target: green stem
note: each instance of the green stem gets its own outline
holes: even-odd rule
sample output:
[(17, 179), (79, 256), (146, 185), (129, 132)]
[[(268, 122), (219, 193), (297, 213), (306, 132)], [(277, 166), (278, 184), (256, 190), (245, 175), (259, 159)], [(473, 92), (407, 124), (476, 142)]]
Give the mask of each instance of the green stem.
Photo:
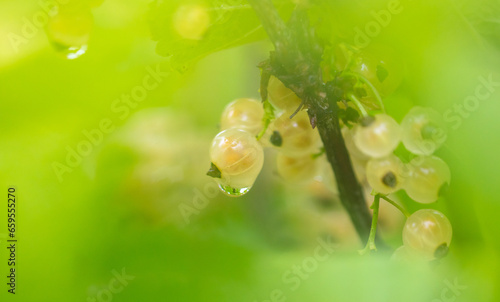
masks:
[(256, 137), (256, 140), (259, 141), (263, 136), (266, 132), (271, 122), (271, 120), (270, 119), (266, 119), (264, 122), (264, 124), (263, 128), (258, 134)]
[(381, 97), (377, 90), (369, 80), (363, 76), (362, 75), (348, 72), (344, 74), (348, 76), (350, 76), (349, 75), (357, 78), (367, 85), (374, 94), (377, 101), (380, 106), (382, 111), (385, 113), (385, 108)]
[(395, 207), (401, 212), (408, 218), (411, 214), (405, 209), (399, 205), (394, 201), (388, 198), (387, 196), (381, 195), (380, 197), (388, 202)]
[(369, 236), (368, 241), (364, 249), (359, 251), (360, 254), (363, 255), (373, 250), (375, 251), (377, 250), (375, 242), (377, 226), (378, 222), (379, 204), (381, 196), (378, 194), (374, 196), (374, 201), (371, 207), (373, 210), (372, 222)]
[(362, 115), (364, 117), (368, 116), (368, 114), (364, 107), (358, 99), (352, 93), (348, 95), (349, 99), (351, 99), (358, 108)]
[(258, 134), (256, 137), (257, 140), (259, 140), (263, 137), (270, 125), (273, 120), (274, 120), (275, 116), (274, 109), (267, 99), (263, 101), (264, 112), (265, 112), (263, 120), (263, 128)]

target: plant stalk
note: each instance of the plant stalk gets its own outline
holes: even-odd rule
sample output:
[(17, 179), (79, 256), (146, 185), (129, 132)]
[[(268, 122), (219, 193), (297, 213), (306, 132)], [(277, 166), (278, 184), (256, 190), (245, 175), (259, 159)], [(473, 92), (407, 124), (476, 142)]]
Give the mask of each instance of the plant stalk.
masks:
[[(323, 83), (320, 65), (323, 48), (314, 36), (314, 32), (309, 25), (306, 12), (297, 6), (287, 26), (280, 17), (271, 0), (248, 0), (261, 21), (263, 26), (275, 47), (275, 51), (271, 53), (269, 73), (275, 76), (302, 99), (307, 108), (312, 125), (317, 127), (322, 140), (327, 158), (334, 172), (338, 187), (341, 202), (348, 213), (357, 232), (363, 242), (368, 241), (372, 219), (365, 201), (363, 191), (354, 173), (353, 167), (341, 132), (337, 113), (338, 109), (337, 102), (341, 100), (336, 90), (335, 82), (327, 84)], [(380, 248), (385, 246), (382, 242), (378, 243)]]

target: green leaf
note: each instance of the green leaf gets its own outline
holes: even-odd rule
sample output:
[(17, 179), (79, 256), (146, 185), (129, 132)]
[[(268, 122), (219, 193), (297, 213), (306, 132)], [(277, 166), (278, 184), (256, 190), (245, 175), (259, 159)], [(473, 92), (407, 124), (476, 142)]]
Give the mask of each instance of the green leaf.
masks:
[(281, 134), (277, 131), (273, 131), (273, 132), (270, 138), (270, 143), (273, 145), (277, 147), (281, 147), (283, 142)]
[(481, 42), (485, 41), (496, 48), (498, 50), (500, 50), (500, 2), (498, 1), (481, 0), (473, 1), (469, 0), (453, 1), (449, 1), (450, 5), (459, 18), (463, 22), (466, 29)]
[[(158, 41), (156, 50), (159, 55), (169, 57), (173, 68), (183, 72), (197, 61), (207, 55), (218, 51), (256, 41), (266, 38), (266, 35), (258, 19), (250, 5), (245, 0), (170, 0), (166, 1), (157, 0), (150, 4), (149, 21), (153, 40)], [(174, 18), (179, 9), (188, 5), (195, 5), (205, 9), (209, 16), (209, 24), (207, 29), (200, 39), (186, 39), (180, 36), (174, 26)], [(284, 9), (285, 5), (279, 5)]]
[(344, 124), (350, 128), (359, 121), (360, 116), (358, 111), (355, 109), (351, 107), (347, 107), (346, 109), (339, 108), (337, 114), (339, 118)]
[(207, 173), (205, 174), (213, 178), (221, 178), (221, 173), (217, 166), (215, 164), (211, 163), (211, 165)]

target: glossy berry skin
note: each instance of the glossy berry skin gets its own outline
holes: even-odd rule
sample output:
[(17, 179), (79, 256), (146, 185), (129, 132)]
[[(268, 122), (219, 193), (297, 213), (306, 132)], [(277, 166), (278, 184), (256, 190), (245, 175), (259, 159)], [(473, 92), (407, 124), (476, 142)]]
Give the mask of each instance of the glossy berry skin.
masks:
[(376, 114), (378, 115), (365, 117), (361, 120), (360, 124), (356, 125), (354, 136), (354, 143), (359, 150), (370, 157), (377, 158), (386, 156), (393, 152), (401, 140), (401, 130), (399, 125), (391, 116), (384, 114)]
[(272, 130), (278, 132), (280, 137), (280, 145), (274, 145), (274, 147), (281, 152), (290, 156), (301, 156), (316, 153), (320, 146), (320, 138), (317, 129), (313, 129), (310, 123), (308, 115), (306, 111), (301, 111), (291, 118), (286, 114), (283, 114), (272, 123)]
[(210, 149), (210, 157), (211, 161), (220, 171), (222, 177), (214, 179), (221, 185), (238, 189), (245, 188), (250, 188), (253, 184), (261, 170), (263, 165), (264, 156), (262, 147), (257, 141), (254, 136), (247, 132), (234, 128), (230, 128), (219, 133), (213, 140)]
[(395, 250), (391, 257), (391, 260), (397, 262), (409, 262), (413, 260), (414, 260), (415, 256), (409, 249), (409, 248), (403, 245), (402, 245)]
[(450, 181), (451, 175), (448, 165), (441, 159), (435, 156), (418, 156), (410, 161), (408, 165), (410, 172), (404, 183), (404, 188), (409, 196), (414, 200), (420, 203), (431, 203), (436, 201), (439, 197), (440, 192), (443, 187), (449, 185)]
[(431, 260), (442, 257), (446, 254), (447, 250), (450, 245), (452, 237), (452, 228), (451, 224), (444, 214), (436, 210), (428, 209), (415, 211), (407, 220), (403, 229), (403, 240), (404, 246), (411, 250), (414, 253), (427, 260)]
[(296, 157), (289, 156), (281, 153), (279, 153), (276, 159), (277, 167), (277, 171), (281, 178), (287, 182), (293, 184), (303, 184), (312, 181), (318, 172), (318, 160), (313, 158), (311, 155), (307, 155)]
[(369, 160), (366, 166), (366, 174), (368, 183), (377, 193), (388, 194), (398, 191), (402, 187), (404, 178), (402, 176), (402, 170), (403, 164), (397, 156), (393, 155), (386, 156), (388, 157), (373, 159)]
[(202, 5), (196, 4), (186, 4), (180, 6), (175, 13), (173, 17), (173, 26), (176, 31), (182, 38), (190, 40), (198, 40), (202, 39), (208, 29), (210, 25), (210, 16), (208, 12), (207, 8)]
[(366, 160), (370, 159), (370, 157), (361, 151), (359, 149), (355, 144), (354, 141), (354, 129), (350, 129), (347, 127), (343, 127), (341, 130), (347, 150), (348, 150), (350, 155), (351, 155), (351, 159), (353, 157), (362, 161), (366, 161)]
[(263, 123), (264, 111), (261, 102), (254, 99), (246, 98), (241, 98), (229, 103), (224, 110), (221, 117), (221, 129), (223, 130), (231, 128), (237, 128), (248, 132), (253, 135), (257, 135), (262, 128)]
[(441, 146), (446, 139), (446, 126), (439, 113), (431, 108), (417, 107), (411, 109), (403, 119), (401, 124), (402, 132), (402, 141), (406, 149), (414, 154), (421, 155), (431, 155), (435, 150)]
[(277, 109), (291, 114), (299, 107), (302, 102), (300, 98), (291, 90), (288, 88), (279, 80), (276, 77), (272, 76), (269, 81), (268, 88), (268, 99), (272, 106)]
[(325, 155), (323, 155), (316, 159), (318, 161), (319, 167), (319, 178), (324, 185), (331, 193), (335, 194), (339, 194), (336, 178), (330, 164), (327, 159)]

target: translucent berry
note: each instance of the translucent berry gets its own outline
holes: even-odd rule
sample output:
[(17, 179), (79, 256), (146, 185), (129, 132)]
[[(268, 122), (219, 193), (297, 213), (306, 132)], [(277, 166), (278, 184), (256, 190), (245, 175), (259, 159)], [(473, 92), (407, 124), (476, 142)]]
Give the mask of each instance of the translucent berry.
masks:
[(268, 88), (268, 98), (270, 103), (277, 109), (287, 112), (291, 113), (295, 111), (300, 105), (302, 101), (293, 91), (288, 88), (279, 80), (276, 77), (272, 76), (269, 81)]
[(224, 130), (230, 128), (236, 128), (247, 131), (253, 135), (257, 135), (262, 128), (264, 112), (261, 102), (248, 98), (241, 98), (229, 103), (224, 110), (221, 117), (221, 129)]
[(293, 184), (297, 184), (306, 183), (312, 180), (317, 175), (318, 171), (318, 160), (313, 158), (311, 155), (305, 155), (298, 157), (293, 157), (280, 153), (276, 157), (277, 166), (277, 170), (280, 176), (286, 181)]
[(403, 119), (401, 124), (402, 132), (402, 141), (405, 147), (411, 152), (418, 155), (431, 155), (435, 150), (441, 146), (446, 139), (446, 127), (440, 114), (431, 108), (413, 107)]
[(211, 161), (220, 172), (220, 177), (214, 178), (219, 184), (222, 190), (229, 195), (238, 196), (246, 193), (251, 188), (262, 168), (263, 164), (264, 156), (262, 148), (253, 135), (245, 131), (234, 128), (230, 128), (219, 133), (212, 142), (210, 150), (210, 157)]
[(451, 243), (452, 235), (452, 228), (451, 224), (444, 214), (436, 210), (428, 209), (424, 209), (414, 212), (407, 220), (403, 229), (403, 240), (404, 246), (410, 249), (415, 253), (427, 260), (431, 260), (445, 256)]
[(401, 173), (401, 169), (403, 165), (401, 161), (397, 156), (393, 155), (388, 156), (383, 158), (378, 158), (369, 160), (366, 167), (366, 172), (368, 184), (372, 187), (372, 189), (379, 193), (385, 194), (389, 194), (398, 191), (402, 186), (403, 178)]
[(391, 257), (391, 259), (392, 261), (403, 262), (409, 261), (411, 258), (412, 253), (408, 251), (408, 247), (404, 246), (401, 246), (394, 251)]
[(351, 158), (354, 157), (360, 160), (365, 161), (369, 159), (370, 157), (364, 153), (360, 151), (358, 147), (355, 145), (354, 140), (354, 129), (350, 129), (347, 127), (343, 127), (341, 131), (343, 136), (346, 147), (349, 152), (351, 156)]
[(272, 141), (274, 147), (285, 154), (292, 156), (298, 156), (316, 153), (318, 151), (320, 144), (320, 138), (317, 129), (313, 129), (310, 123), (308, 115), (306, 111), (301, 111), (292, 118), (285, 114), (276, 119), (273, 123), (273, 131), (270, 138)]
[(406, 179), (404, 184), (404, 188), (409, 196), (414, 200), (421, 203), (431, 203), (437, 200), (442, 190), (448, 186), (450, 182), (451, 174), (448, 165), (441, 159), (435, 156), (418, 156), (410, 161), (409, 165), (410, 173)]
[(326, 155), (322, 155), (322, 156), (316, 159), (318, 161), (320, 174), (319, 175), (319, 179), (324, 185), (328, 190), (334, 194), (338, 194), (338, 187), (336, 179), (334, 173), (330, 164), (328, 160), (327, 159)]
[(360, 124), (356, 125), (354, 136), (354, 143), (359, 150), (365, 154), (371, 157), (377, 158), (386, 156), (393, 152), (399, 143), (401, 138), (401, 129), (397, 122), (391, 117), (385, 114), (376, 114), (378, 115), (364, 117), (360, 122)]

